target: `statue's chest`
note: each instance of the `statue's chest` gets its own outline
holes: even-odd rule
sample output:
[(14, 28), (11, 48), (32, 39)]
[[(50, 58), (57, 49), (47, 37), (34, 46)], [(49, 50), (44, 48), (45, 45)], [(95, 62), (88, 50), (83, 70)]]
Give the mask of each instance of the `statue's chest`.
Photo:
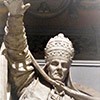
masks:
[[(75, 100), (71, 98), (63, 92), (62, 92), (59, 94), (56, 93), (54, 89), (49, 89), (51, 88), (47, 87), (39, 82), (38, 82), (34, 89), (34, 95), (37, 99), (36, 100)], [(36, 99), (32, 99), (34, 100)]]
[(38, 81), (39, 82), (34, 82), (30, 84), (32, 85), (29, 85), (29, 86), (25, 92), (23, 96), (24, 99), (19, 99), (22, 100), (75, 100), (71, 98), (65, 94), (57, 95), (59, 94), (55, 93), (54, 89), (51, 90), (51, 89)]
[[(33, 93), (36, 98), (39, 98), (37, 99), (36, 100), (47, 100), (50, 90), (50, 88), (45, 86), (45, 85), (40, 83), (39, 81), (35, 86), (34, 91), (33, 89), (34, 92)], [(32, 99), (34, 100), (36, 99)]]

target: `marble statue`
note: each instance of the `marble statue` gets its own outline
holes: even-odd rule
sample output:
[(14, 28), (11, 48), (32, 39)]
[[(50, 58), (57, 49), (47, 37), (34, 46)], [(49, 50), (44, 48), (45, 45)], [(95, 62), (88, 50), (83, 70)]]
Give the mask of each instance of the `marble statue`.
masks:
[(94, 97), (88, 93), (84, 93), (84, 92), (78, 90), (73, 84), (70, 73), (70, 67), (72, 60), (74, 56), (74, 50), (73, 46), (71, 42), (68, 38), (64, 37), (64, 34), (61, 33), (50, 39), (47, 44), (45, 50), (45, 65), (44, 67), (40, 67), (40, 66), (36, 61), (30, 51), (28, 46), (27, 39), (24, 26), (23, 19), (25, 11), (30, 7), (30, 3), (24, 4), (22, 0), (5, 0), (4, 3), (7, 8), (9, 12), (8, 14), (8, 18), (6, 23), (4, 41), (5, 48), (3, 51), (4, 55), (5, 55), (9, 65), (8, 70), (8, 81), (11, 86), (11, 92), (10, 90), (11, 96), (11, 100), (100, 100), (100, 98), (98, 97)]

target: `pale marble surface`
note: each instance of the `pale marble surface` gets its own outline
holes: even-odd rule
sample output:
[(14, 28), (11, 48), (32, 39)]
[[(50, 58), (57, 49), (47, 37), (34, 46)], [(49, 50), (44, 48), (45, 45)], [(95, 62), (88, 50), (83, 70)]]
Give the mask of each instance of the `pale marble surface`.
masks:
[(73, 81), (74, 81), (78, 83), (80, 83), (87, 86), (91, 87), (98, 91), (100, 91), (100, 67), (83, 67), (79, 66), (81, 67), (72, 67), (72, 72), (71, 70)]

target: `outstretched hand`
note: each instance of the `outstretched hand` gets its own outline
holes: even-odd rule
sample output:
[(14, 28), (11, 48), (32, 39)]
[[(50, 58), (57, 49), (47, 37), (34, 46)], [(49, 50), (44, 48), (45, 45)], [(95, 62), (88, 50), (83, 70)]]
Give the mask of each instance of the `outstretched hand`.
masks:
[(30, 3), (25, 4), (24, 5), (23, 0), (4, 0), (4, 3), (5, 5), (8, 9), (11, 15), (23, 15), (28, 8), (30, 7)]

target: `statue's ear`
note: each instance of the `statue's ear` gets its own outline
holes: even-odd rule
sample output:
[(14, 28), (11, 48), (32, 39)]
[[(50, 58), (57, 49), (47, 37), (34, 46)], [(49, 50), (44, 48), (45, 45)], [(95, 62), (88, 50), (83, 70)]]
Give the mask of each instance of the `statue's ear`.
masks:
[(43, 69), (47, 74), (48, 72), (49, 68), (48, 70), (49, 63), (47, 61), (43, 68)]
[(69, 69), (70, 69), (72, 61), (70, 59), (67, 63), (66, 67)]

